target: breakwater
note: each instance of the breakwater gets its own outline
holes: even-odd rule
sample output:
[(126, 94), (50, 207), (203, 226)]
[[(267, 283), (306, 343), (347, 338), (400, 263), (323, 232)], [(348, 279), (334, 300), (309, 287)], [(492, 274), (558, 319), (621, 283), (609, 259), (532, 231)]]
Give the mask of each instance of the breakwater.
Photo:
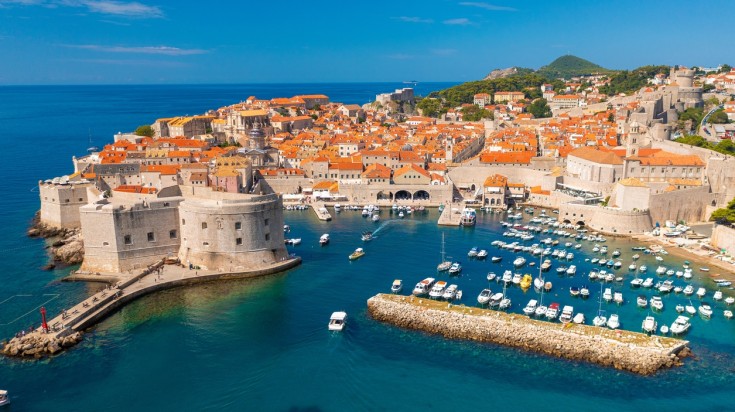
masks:
[(534, 320), (522, 315), (469, 307), (452, 305), (447, 303), (406, 296), (379, 294), (367, 300), (368, 312), (374, 319), (400, 327), (438, 334), (451, 339), (464, 339), (492, 343), (577, 361), (583, 361), (649, 376), (661, 369), (681, 365), (681, 359), (689, 355), (688, 341), (621, 330), (611, 330), (585, 325), (554, 323)]

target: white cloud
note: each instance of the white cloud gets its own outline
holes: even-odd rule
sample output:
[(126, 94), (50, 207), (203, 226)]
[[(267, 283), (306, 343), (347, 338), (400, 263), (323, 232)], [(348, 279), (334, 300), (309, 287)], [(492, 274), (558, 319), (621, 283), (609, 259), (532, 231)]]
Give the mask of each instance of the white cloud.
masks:
[(417, 23), (431, 23), (435, 22), (431, 19), (424, 18), (412, 16), (401, 16), (399, 17), (394, 17), (393, 19), (399, 20), (404, 22)]
[(195, 55), (208, 53), (208, 50), (198, 49), (183, 49), (175, 47), (165, 46), (139, 46), (135, 47), (117, 46), (89, 45), (65, 45), (68, 47), (87, 50), (97, 51), (101, 52), (118, 53), (149, 54), (175, 56)]
[(139, 18), (163, 18), (164, 14), (160, 7), (147, 5), (136, 1), (131, 2), (111, 0), (0, 0), (0, 7), (11, 6), (42, 6), (50, 8), (55, 8), (61, 6), (79, 8), (85, 8), (88, 12), (116, 16)]
[(492, 11), (517, 11), (517, 9), (512, 7), (495, 5), (483, 2), (460, 2), (459, 5), (473, 7), (481, 8)]
[(450, 19), (443, 21), (444, 24), (451, 25), (467, 25), (474, 24), (467, 18), (453, 18), (455, 19)]

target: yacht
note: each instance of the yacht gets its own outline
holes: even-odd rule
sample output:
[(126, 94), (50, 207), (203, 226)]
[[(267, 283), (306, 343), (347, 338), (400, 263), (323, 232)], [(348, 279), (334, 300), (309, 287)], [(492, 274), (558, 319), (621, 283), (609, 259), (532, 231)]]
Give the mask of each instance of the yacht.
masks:
[(678, 335), (686, 333), (689, 329), (691, 325), (688, 317), (681, 315), (676, 318), (676, 320), (672, 324), (670, 328), (671, 333)]
[(329, 243), (330, 239), (330, 238), (329, 234), (322, 234), (319, 240), (320, 245), (323, 246), (327, 245)]
[(571, 322), (573, 317), (573, 307), (571, 306), (564, 306), (560, 315), (559, 319), (561, 323), (566, 324)]
[(452, 263), (448, 271), (450, 275), (455, 275), (459, 274), (462, 270), (462, 266), (457, 262), (453, 263)]
[(660, 296), (655, 296), (651, 297), (650, 302), (651, 308), (655, 310), (662, 311), (664, 306), (662, 300)]
[(395, 294), (401, 292), (403, 286), (402, 281), (403, 280), (397, 279), (392, 283), (391, 290), (391, 292)]
[(526, 259), (522, 257), (519, 257), (514, 260), (513, 265), (517, 268), (519, 268), (526, 264)]
[(533, 299), (532, 298), (524, 308), (523, 311), (525, 315), (530, 316), (534, 313), (538, 305), (538, 304), (537, 300)]
[(607, 322), (607, 326), (611, 329), (616, 329), (620, 327), (620, 325), (619, 318), (617, 314), (611, 314)]
[(329, 321), (328, 328), (331, 331), (342, 331), (345, 327), (347, 315), (343, 310), (339, 312), (334, 312), (331, 316)]
[(702, 302), (698, 309), (699, 314), (704, 318), (708, 318), (707, 319), (711, 318), (713, 311), (711, 307), (708, 303)]
[(655, 333), (657, 327), (657, 323), (654, 317), (652, 316), (647, 316), (644, 320), (642, 324), (642, 328), (644, 332), (651, 333)]
[(445, 281), (437, 281), (431, 289), (429, 293), (429, 297), (432, 298), (437, 299), (442, 297), (446, 288), (447, 288), (447, 282)]
[(639, 295), (636, 300), (637, 304), (638, 307), (645, 308), (648, 306), (648, 300), (646, 296), (644, 295)]
[(484, 305), (488, 303), (489, 302), (492, 295), (492, 291), (489, 289), (483, 289), (478, 296), (477, 300), (480, 305)]
[(416, 284), (412, 294), (416, 296), (420, 296), (428, 294), (435, 282), (435, 278), (428, 277)]
[(357, 248), (353, 253), (348, 256), (349, 260), (355, 260), (365, 255), (364, 249), (362, 248)]

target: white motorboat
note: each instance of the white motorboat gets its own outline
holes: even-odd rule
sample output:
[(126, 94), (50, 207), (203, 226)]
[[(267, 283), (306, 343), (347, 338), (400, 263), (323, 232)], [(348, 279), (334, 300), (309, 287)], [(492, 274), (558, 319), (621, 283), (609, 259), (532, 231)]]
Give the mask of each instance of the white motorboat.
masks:
[(731, 304), (735, 303), (735, 297), (732, 297), (730, 296), (724, 299), (724, 300), (727, 305), (733, 305)]
[(442, 297), (445, 290), (447, 286), (447, 282), (445, 281), (437, 281), (431, 289), (429, 293), (429, 297), (434, 299), (438, 299)]
[(478, 296), (477, 300), (480, 305), (484, 305), (488, 303), (489, 302), (492, 295), (492, 291), (489, 289), (483, 289)]
[(683, 293), (688, 296), (692, 295), (694, 293), (694, 289), (692, 285), (688, 285), (683, 289)]
[(708, 318), (707, 319), (711, 318), (713, 311), (711, 307), (708, 303), (702, 302), (698, 309), (699, 314), (704, 318)]
[(670, 328), (671, 333), (677, 335), (683, 334), (687, 332), (691, 325), (688, 317), (681, 315), (676, 318), (676, 319), (672, 324)]
[(488, 281), (492, 281), (496, 279), (497, 277), (497, 275), (493, 272), (489, 272), (487, 275), (487, 279)]
[(361, 240), (366, 241), (371, 241), (373, 238), (373, 233), (370, 231), (364, 231), (361, 236)]
[(676, 312), (678, 313), (682, 313), (686, 310), (685, 309), (684, 305), (678, 304), (675, 307)]
[(519, 257), (514, 260), (513, 265), (517, 268), (519, 268), (526, 264), (526, 259), (523, 257)]
[(522, 275), (519, 273), (515, 273), (512, 278), (512, 283), (515, 285), (519, 285), (522, 279)]
[(706, 289), (702, 287), (701, 287), (697, 290), (696, 294), (699, 298), (703, 298), (706, 294)]
[(341, 205), (338, 203), (336, 203), (333, 207), (335, 211), (336, 212), (340, 212), (341, 210)]
[(489, 306), (492, 307), (498, 307), (503, 299), (504, 299), (504, 294), (499, 292), (494, 294), (490, 297)]
[(330, 238), (329, 234), (322, 234), (319, 240), (320, 245), (323, 246), (327, 245), (329, 243), (330, 239)]
[(513, 274), (510, 270), (506, 270), (503, 274), (502, 279), (502, 281), (506, 284), (511, 282), (513, 278)]
[(484, 259), (488, 256), (488, 252), (484, 249), (481, 250), (480, 249), (476, 256), (478, 260), (479, 259)]
[(372, 221), (374, 222), (378, 222), (380, 220), (380, 216), (377, 214), (373, 214), (371, 218)]
[(511, 299), (507, 297), (503, 297), (501, 301), (499, 303), (499, 308), (505, 310), (503, 309), (508, 309), (511, 305)]
[(641, 265), (639, 268), (639, 272), (646, 272), (647, 270), (647, 266), (645, 265)]
[(298, 245), (301, 243), (302, 239), (300, 238), (290, 238), (292, 239), (288, 239), (285, 241), (287, 244), (294, 245)]
[(629, 265), (628, 269), (631, 271), (635, 271), (637, 268), (636, 264), (634, 263), (633, 263)]
[(651, 308), (655, 310), (662, 311), (664, 306), (663, 307), (663, 302), (660, 296), (655, 296), (651, 297), (650, 302)]
[(474, 248), (471, 248), (467, 255), (468, 255), (469, 258), (473, 258), (477, 256), (478, 254), (478, 248), (476, 247), (472, 247)]
[(568, 269), (566, 270), (566, 274), (570, 276), (572, 276), (576, 274), (577, 269), (576, 265), (570, 265)]
[(561, 323), (566, 324), (571, 322), (573, 317), (573, 307), (571, 306), (565, 305), (563, 308), (560, 316), (559, 319)]
[(658, 287), (659, 292), (664, 293), (669, 293), (673, 288), (673, 282), (670, 280), (666, 280)]
[(448, 271), (450, 275), (455, 275), (459, 274), (462, 270), (462, 266), (457, 262), (453, 263), (452, 263)]
[(589, 297), (590, 293), (588, 288), (585, 286), (583, 286), (580, 290), (580, 295), (582, 298), (586, 298)]
[(636, 279), (631, 280), (630, 285), (633, 287), (639, 287), (642, 285), (643, 281), (643, 280), (639, 278), (634, 278)]
[(602, 296), (603, 298), (606, 302), (610, 302), (613, 298), (612, 290), (610, 288), (606, 288)]
[(395, 294), (401, 292), (403, 285), (402, 280), (398, 279), (397, 279), (393, 281), (391, 288), (391, 292)]
[(663, 324), (660, 328), (660, 330), (661, 334), (665, 335), (666, 334), (670, 331), (669, 330), (668, 326), (664, 325)]
[(544, 316), (548, 308), (547, 307), (543, 305), (539, 305), (534, 312), (535, 316), (539, 317)]
[(584, 313), (580, 312), (578, 312), (573, 318), (572, 322), (576, 324), (584, 324), (585, 322), (585, 317)]
[(624, 301), (623, 296), (621, 292), (615, 292), (613, 297), (613, 301), (618, 304), (622, 304)]
[(607, 318), (601, 313), (600, 313), (594, 318), (593, 319), (593, 325), (599, 327), (604, 327), (607, 323)]
[(718, 301), (722, 300), (723, 296), (722, 292), (718, 290), (714, 292), (713, 300)]
[(535, 313), (536, 307), (537, 309), (538, 304), (537, 300), (533, 299), (532, 298), (524, 308), (523, 311), (527, 316), (530, 316)]
[(646, 296), (644, 295), (639, 295), (636, 300), (638, 308), (639, 307), (644, 308), (648, 306), (648, 300)]
[(559, 314), (559, 304), (557, 303), (552, 303), (547, 309), (546, 314), (545, 312), (545, 317), (550, 320), (553, 320), (557, 318)]
[(646, 288), (651, 288), (653, 285), (653, 279), (651, 278), (646, 278), (641, 285), (642, 286)]
[(491, 258), (491, 262), (493, 263), (497, 263), (501, 261), (502, 259), (502, 257), (494, 256)]
[(449, 301), (453, 300), (456, 296), (458, 291), (458, 285), (454, 284), (447, 286), (442, 295), (442, 298), (448, 301)]
[(8, 405), (10, 402), (7, 390), (0, 390), (0, 406)]
[(607, 322), (607, 326), (611, 329), (616, 329), (620, 327), (620, 325), (619, 318), (617, 314), (611, 314)]
[(644, 332), (651, 333), (655, 333), (655, 332), (657, 328), (657, 323), (654, 317), (652, 316), (647, 316), (644, 320), (642, 324), (642, 328)]
[(690, 304), (685, 306), (685, 311), (690, 315), (695, 315), (697, 312), (696, 308), (690, 303)]
[(328, 328), (331, 331), (342, 331), (345, 327), (347, 315), (343, 310), (338, 312), (334, 312), (331, 316), (329, 321)]
[(428, 277), (416, 284), (412, 294), (417, 296), (421, 296), (429, 293), (435, 282), (435, 278)]
[(544, 285), (544, 281), (542, 278), (538, 277), (536, 278), (535, 278), (533, 282), (534, 288), (538, 290), (542, 289)]

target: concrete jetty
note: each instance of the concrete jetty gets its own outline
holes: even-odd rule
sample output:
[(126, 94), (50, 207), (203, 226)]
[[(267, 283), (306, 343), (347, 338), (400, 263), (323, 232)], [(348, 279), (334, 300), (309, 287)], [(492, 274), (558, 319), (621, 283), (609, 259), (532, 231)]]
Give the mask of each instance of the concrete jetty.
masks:
[(612, 330), (584, 325), (555, 323), (534, 320), (522, 315), (471, 307), (453, 305), (443, 302), (407, 296), (379, 294), (367, 300), (368, 312), (374, 319), (400, 327), (439, 334), (452, 339), (464, 339), (492, 343), (577, 361), (584, 361), (644, 375), (650, 375), (661, 369), (681, 365), (681, 359), (689, 354), (688, 341), (621, 330)]
[(189, 269), (178, 265), (166, 265), (161, 261), (136, 274), (96, 274), (78, 275), (75, 280), (113, 282), (105, 289), (64, 310), (61, 314), (47, 321), (49, 331), (39, 328), (27, 333), (15, 337), (3, 345), (1, 353), (7, 356), (40, 358), (58, 353), (64, 348), (72, 346), (80, 341), (83, 332), (128, 303), (140, 297), (158, 291), (175, 287), (220, 280), (250, 278), (281, 272), (297, 266), (301, 262), (301, 258), (293, 256), (290, 258), (265, 267), (234, 273)]
[(443, 226), (460, 226), (461, 216), (461, 211), (457, 205), (454, 209), (452, 204), (447, 204), (443, 210), (438, 220), (438, 225)]
[(332, 217), (330, 213), (328, 211), (324, 203), (322, 202), (313, 202), (315, 203), (311, 203), (312, 210), (313, 210), (318, 218), (323, 221), (331, 221)]

